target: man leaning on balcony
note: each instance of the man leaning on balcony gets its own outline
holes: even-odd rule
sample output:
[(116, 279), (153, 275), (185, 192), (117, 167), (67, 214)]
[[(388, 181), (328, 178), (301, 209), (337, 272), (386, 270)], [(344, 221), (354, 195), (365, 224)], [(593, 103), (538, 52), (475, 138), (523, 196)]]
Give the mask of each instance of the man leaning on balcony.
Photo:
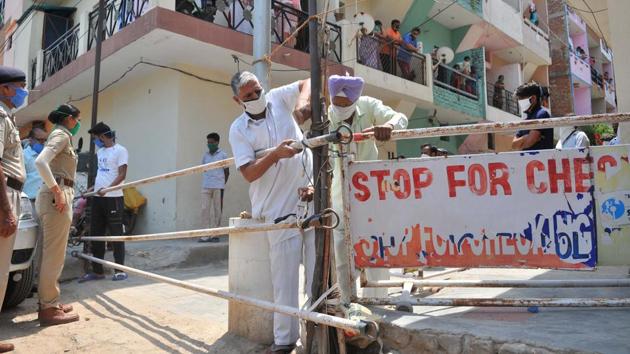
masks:
[(384, 44), (381, 50), (380, 55), (382, 67), (385, 72), (392, 74), (394, 65), (393, 60), (395, 56), (396, 52), (396, 46), (402, 42), (402, 36), (399, 30), (400, 28), (400, 21), (396, 19), (391, 21), (391, 27), (386, 30), (383, 35), (385, 39), (386, 44)]
[[(373, 131), (377, 141), (390, 141), (392, 131), (407, 128), (408, 120), (404, 114), (397, 112), (378, 99), (366, 96), (361, 96), (364, 85), (364, 80), (358, 77), (332, 75), (329, 79), (329, 87), (331, 102), (328, 114), (331, 125), (331, 131), (336, 129), (343, 124), (349, 125), (354, 133)], [(344, 228), (340, 226), (333, 231), (335, 250), (335, 261), (338, 274), (347, 274), (350, 270), (350, 265), (347, 261), (347, 250), (343, 241), (344, 237)], [(331, 190), (333, 208), (343, 221), (342, 190), (341, 173), (339, 161), (333, 158), (334, 169)], [(354, 153), (356, 161), (378, 160), (378, 149), (376, 141), (372, 140), (349, 144), (350, 152)], [(388, 270), (375, 268), (365, 270), (369, 280), (378, 280), (387, 279), (389, 275)], [(364, 296), (387, 296), (386, 289), (364, 289)], [(347, 302), (350, 289), (345, 289), (341, 283), (342, 301)]]

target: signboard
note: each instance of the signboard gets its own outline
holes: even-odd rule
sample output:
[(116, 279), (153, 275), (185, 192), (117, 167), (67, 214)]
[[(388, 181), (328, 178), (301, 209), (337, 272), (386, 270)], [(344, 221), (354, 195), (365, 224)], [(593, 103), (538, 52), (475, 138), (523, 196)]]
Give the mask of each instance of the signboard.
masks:
[(351, 162), (348, 180), (345, 185), (349, 188), (351, 229), (356, 267), (404, 267), (427, 266), (473, 267), (494, 266), (586, 269), (594, 267), (597, 260), (596, 233), (592, 192), (592, 173), (588, 149), (574, 149), (463, 156), (392, 161)]
[(591, 153), (594, 163), (594, 193), (597, 225), (598, 243), (598, 265), (628, 265), (630, 261), (630, 165), (628, 156), (630, 155), (630, 145), (595, 147), (591, 148)]

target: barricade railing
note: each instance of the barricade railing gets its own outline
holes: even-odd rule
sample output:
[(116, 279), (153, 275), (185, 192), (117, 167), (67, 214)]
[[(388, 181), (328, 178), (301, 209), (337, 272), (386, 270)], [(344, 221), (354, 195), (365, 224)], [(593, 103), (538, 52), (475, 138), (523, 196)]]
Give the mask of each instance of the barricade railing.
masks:
[[(611, 307), (630, 306), (630, 299), (624, 298), (600, 299), (602, 298), (568, 299), (530, 298), (526, 299), (455, 299), (433, 298), (358, 298), (356, 292), (353, 252), (346, 253), (351, 266), (349, 274), (338, 274), (338, 282), (341, 293), (341, 306), (347, 306), (351, 302), (374, 305), (397, 305), (403, 301), (410, 306), (502, 306)], [(519, 130), (541, 129), (568, 126), (578, 126), (604, 122), (615, 123), (630, 121), (630, 113), (618, 113), (586, 116), (576, 116), (502, 123), (488, 123), (401, 130), (392, 132), (392, 140), (415, 139), (429, 137), (512, 132)], [(102, 260), (85, 254), (73, 253), (73, 256), (150, 279), (228, 300), (242, 303), (356, 333), (364, 333), (367, 322), (346, 319), (306, 310), (284, 306), (219, 290), (204, 287)], [(630, 287), (630, 280), (622, 279), (601, 279), (585, 281), (574, 280), (472, 281), (417, 280), (362, 282), (362, 286), (379, 287), (403, 286), (408, 293), (412, 286), (425, 287), (432, 286), (489, 287)], [(264, 224), (236, 227), (229, 227), (132, 236), (94, 236), (82, 237), (83, 241), (137, 241), (178, 239), (222, 235), (228, 233), (241, 233), (311, 227), (325, 227), (319, 217), (319, 224), (301, 225), (297, 223)], [(293, 143), (293, 147), (298, 149), (313, 148), (333, 143), (340, 144), (340, 157), (342, 161), (342, 180), (348, 178), (349, 164), (351, 157), (347, 152), (347, 144), (375, 138), (373, 133), (352, 133), (348, 126), (343, 125), (337, 130), (329, 134)], [(103, 189), (99, 192), (107, 192), (133, 186), (137, 186), (229, 166), (234, 163), (234, 159), (228, 159), (217, 162), (196, 166)], [(352, 251), (348, 190), (344, 188), (343, 196), (344, 214), (344, 242)], [(256, 155), (261, 157), (273, 150), (269, 149)], [(93, 192), (85, 195), (92, 196), (97, 193)]]

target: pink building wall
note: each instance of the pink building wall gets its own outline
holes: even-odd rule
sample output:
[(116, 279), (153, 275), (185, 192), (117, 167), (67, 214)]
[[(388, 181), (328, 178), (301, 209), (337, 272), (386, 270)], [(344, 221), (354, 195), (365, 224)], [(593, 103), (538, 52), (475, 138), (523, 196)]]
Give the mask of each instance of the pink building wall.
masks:
[(592, 113), (591, 98), (591, 91), (590, 87), (580, 87), (578, 88), (574, 88), (574, 113), (577, 115), (587, 115)]

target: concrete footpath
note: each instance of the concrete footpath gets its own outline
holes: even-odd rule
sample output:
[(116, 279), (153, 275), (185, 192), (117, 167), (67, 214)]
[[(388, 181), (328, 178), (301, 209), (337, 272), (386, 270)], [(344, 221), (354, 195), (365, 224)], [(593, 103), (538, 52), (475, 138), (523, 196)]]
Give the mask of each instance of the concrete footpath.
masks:
[[(528, 312), (527, 308), (469, 307), (414, 307), (413, 314), (378, 308), (372, 309), (380, 316), (384, 343), (402, 354), (411, 353), (554, 353), (562, 352), (630, 353), (630, 308), (540, 308), (538, 313)], [(445, 288), (429, 297), (446, 298), (474, 298), (570, 297), (574, 298), (597, 297), (630, 297), (630, 288), (589, 288), (573, 289), (567, 288), (545, 289), (467, 288)], [(499, 269), (474, 269), (447, 275), (439, 279), (567, 279), (624, 278), (628, 277), (628, 268), (615, 268), (609, 267), (591, 271), (562, 271)], [(391, 294), (401, 289), (390, 289)]]

